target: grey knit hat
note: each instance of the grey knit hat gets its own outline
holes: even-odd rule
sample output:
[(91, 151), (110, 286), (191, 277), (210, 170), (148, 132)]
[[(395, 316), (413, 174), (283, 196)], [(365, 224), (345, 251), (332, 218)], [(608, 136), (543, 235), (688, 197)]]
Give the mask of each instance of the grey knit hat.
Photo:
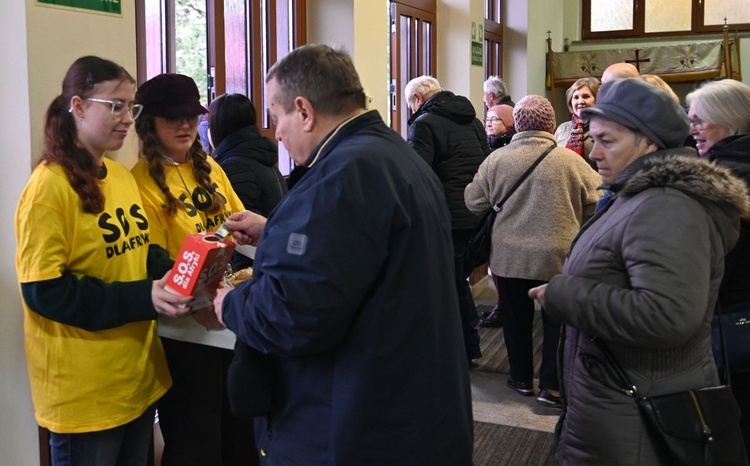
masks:
[(661, 149), (682, 147), (689, 133), (689, 122), (686, 111), (668, 94), (664, 90), (636, 78), (626, 78), (608, 82), (600, 87), (594, 107), (586, 108), (581, 111), (581, 117), (585, 120), (598, 116), (611, 120), (644, 135)]

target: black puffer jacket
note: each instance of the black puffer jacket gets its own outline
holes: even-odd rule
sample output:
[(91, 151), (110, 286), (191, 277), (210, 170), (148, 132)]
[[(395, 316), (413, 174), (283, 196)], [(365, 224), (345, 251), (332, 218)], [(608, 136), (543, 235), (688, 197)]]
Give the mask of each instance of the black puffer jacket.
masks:
[(499, 101), (494, 105), (508, 105), (512, 107), (514, 107), (516, 102), (512, 101), (511, 96), (507, 95), (506, 95)]
[(489, 149), (493, 151), (501, 147), (508, 145), (511, 141), (516, 132), (513, 128), (511, 130), (501, 135), (489, 136), (487, 138)]
[(277, 146), (267, 138), (262, 136), (256, 126), (250, 126), (241, 129), (227, 136), (214, 151), (213, 156), (226, 173), (234, 189), (246, 209), (267, 217), (287, 191), (286, 183), (277, 166), (278, 160)]
[[(288, 191), (286, 183), (277, 166), (278, 160), (278, 153), (277, 148), (273, 141), (261, 135), (257, 126), (249, 126), (240, 129), (224, 138), (214, 151), (213, 156), (225, 172), (234, 190), (246, 209), (267, 217)], [(251, 266), (253, 261), (238, 253), (234, 253), (231, 264), (238, 269)]]
[(464, 189), (472, 180), (479, 166), (490, 152), (482, 123), (477, 119), (474, 108), (468, 99), (443, 90), (429, 98), (409, 120), (409, 128), (407, 141), (423, 159), (429, 163), (441, 181), (451, 216), (453, 230), (462, 230), (473, 229), (480, 218), (469, 211), (464, 202)]
[[(720, 291), (720, 302), (724, 306), (736, 303), (750, 301), (750, 222), (746, 219), (741, 222), (740, 236), (736, 245), (727, 255), (725, 259), (725, 272)], [(734, 175), (742, 179), (750, 187), (750, 134), (726, 137), (714, 145), (708, 152), (708, 159), (732, 171)]]

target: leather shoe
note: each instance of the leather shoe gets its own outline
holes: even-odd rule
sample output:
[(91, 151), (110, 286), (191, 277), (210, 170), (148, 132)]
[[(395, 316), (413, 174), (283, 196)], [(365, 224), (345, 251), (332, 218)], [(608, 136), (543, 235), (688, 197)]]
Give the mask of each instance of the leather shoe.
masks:
[(494, 312), (498, 311), (500, 305), (496, 304), (489, 310), (484, 310), (480, 312), (480, 319), (484, 319), (488, 317)]
[(482, 327), (499, 327), (503, 325), (503, 318), (500, 309), (494, 310), (485, 318), (480, 319), (479, 325)]
[(523, 396), (533, 396), (534, 392), (532, 384), (528, 382), (523, 382), (515, 381), (509, 378), (507, 381), (507, 386), (518, 393)]
[(537, 398), (537, 402), (541, 405), (547, 407), (562, 409), (562, 404), (559, 396), (555, 396), (550, 393), (546, 388), (542, 388), (541, 392)]

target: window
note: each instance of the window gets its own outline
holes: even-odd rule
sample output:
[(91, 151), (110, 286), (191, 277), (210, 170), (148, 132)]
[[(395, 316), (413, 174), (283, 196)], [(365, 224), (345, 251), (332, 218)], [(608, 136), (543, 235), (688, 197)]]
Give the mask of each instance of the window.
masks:
[(168, 72), (185, 74), (195, 80), (201, 94), (201, 101), (207, 105), (214, 91), (212, 81), (209, 77), (212, 73), (215, 43), (208, 38), (214, 36), (214, 25), (208, 16), (214, 12), (214, 0), (164, 0), (159, 2), (140, 0), (137, 5), (138, 82), (143, 82), (161, 73)]
[(750, 30), (750, 0), (583, 0), (583, 39), (656, 36), (720, 32), (725, 20), (733, 30)]
[(485, 80), (490, 76), (502, 76), (502, 63), (503, 33), (502, 18), (503, 0), (485, 0), (484, 40), (484, 54)]
[[(217, 95), (228, 93), (241, 93), (247, 95), (255, 104), (259, 119), (258, 125), (265, 136), (274, 138), (268, 115), (264, 92), (264, 79), (269, 68), (290, 51), (306, 42), (306, 0), (138, 0), (136, 4), (136, 33), (138, 56), (138, 81), (142, 82), (162, 72), (178, 72), (192, 77), (198, 84), (202, 100), (206, 105)], [(279, 169), (286, 175), (293, 167), (293, 163), (281, 144), (279, 150)]]

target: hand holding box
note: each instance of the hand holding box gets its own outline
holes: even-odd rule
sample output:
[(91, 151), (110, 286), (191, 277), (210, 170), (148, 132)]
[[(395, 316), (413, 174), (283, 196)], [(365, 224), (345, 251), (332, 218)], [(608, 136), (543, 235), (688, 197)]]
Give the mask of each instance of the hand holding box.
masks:
[(195, 298), (189, 305), (196, 310), (211, 304), (212, 296), (222, 279), (235, 247), (234, 243), (228, 240), (222, 240), (213, 234), (198, 233), (185, 236), (180, 252), (176, 258), (165, 288), (174, 293)]

